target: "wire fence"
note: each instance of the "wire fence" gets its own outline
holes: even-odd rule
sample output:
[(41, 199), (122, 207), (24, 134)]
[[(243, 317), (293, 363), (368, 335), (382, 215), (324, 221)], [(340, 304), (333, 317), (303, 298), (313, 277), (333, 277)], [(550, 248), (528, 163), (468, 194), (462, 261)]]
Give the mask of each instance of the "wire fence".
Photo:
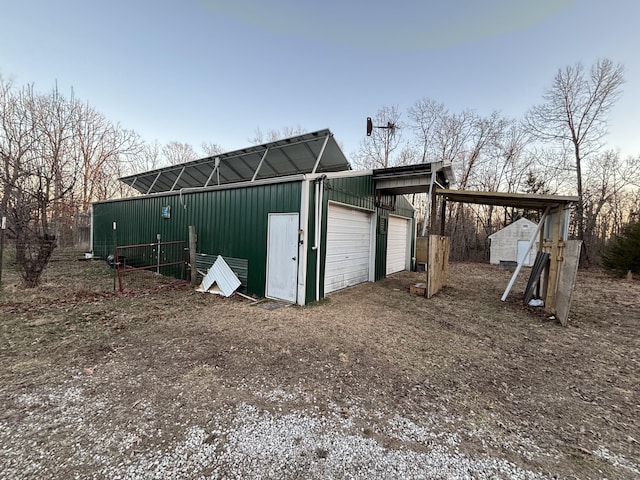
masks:
[(79, 292), (136, 291), (149, 289), (183, 281), (188, 278), (189, 272), (186, 262), (188, 258), (187, 242), (169, 242), (132, 246), (118, 246), (118, 252), (121, 262), (115, 262), (113, 253), (106, 258), (94, 257), (81, 248), (57, 246), (43, 272), (37, 289), (26, 289), (23, 280), (23, 269), (16, 257), (16, 239), (5, 239), (2, 260), (0, 264), (0, 301), (26, 300), (38, 292), (46, 298), (56, 298), (75, 294)]
[(107, 261), (112, 268), (117, 268), (118, 286), (120, 291), (124, 291), (126, 277), (127, 288), (134, 288), (141, 283), (147, 283), (150, 274), (160, 275), (182, 280), (187, 280), (188, 249), (186, 241), (174, 241), (170, 242), (161, 242), (146, 244), (119, 246), (115, 247), (115, 254), (107, 256)]

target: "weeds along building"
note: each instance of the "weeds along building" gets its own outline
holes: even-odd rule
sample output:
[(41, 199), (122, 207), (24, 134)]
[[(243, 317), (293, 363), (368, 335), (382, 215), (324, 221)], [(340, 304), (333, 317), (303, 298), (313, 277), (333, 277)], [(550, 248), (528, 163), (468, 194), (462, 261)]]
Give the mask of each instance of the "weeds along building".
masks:
[(131, 245), (157, 242), (158, 234), (163, 241), (187, 241), (189, 225), (196, 227), (198, 253), (238, 259), (246, 265), (246, 293), (303, 304), (323, 298), (328, 293), (363, 282), (379, 280), (389, 274), (411, 268), (415, 226), (413, 208), (403, 195), (377, 187), (376, 171), (353, 171), (330, 131), (322, 130), (315, 132), (131, 176), (119, 179), (142, 194), (135, 197), (93, 203), (92, 248), (95, 256), (104, 257), (114, 252), (115, 245)]

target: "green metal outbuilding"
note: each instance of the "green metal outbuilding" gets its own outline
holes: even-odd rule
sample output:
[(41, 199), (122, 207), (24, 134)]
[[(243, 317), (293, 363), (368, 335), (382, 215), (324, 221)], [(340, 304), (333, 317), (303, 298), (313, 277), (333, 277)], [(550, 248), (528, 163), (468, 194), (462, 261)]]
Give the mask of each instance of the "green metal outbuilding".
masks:
[(198, 252), (245, 260), (247, 267), (246, 293), (282, 300), (302, 305), (322, 298), (328, 293), (363, 282), (379, 280), (389, 274), (411, 268), (415, 235), (414, 209), (404, 197), (377, 188), (374, 171), (353, 171), (330, 131), (319, 131), (120, 179), (140, 192), (141, 196), (93, 203), (92, 242), (94, 256), (105, 257), (115, 251), (113, 225), (117, 225), (117, 245), (131, 245), (155, 242), (159, 235), (162, 241), (187, 241), (189, 225), (196, 226)]

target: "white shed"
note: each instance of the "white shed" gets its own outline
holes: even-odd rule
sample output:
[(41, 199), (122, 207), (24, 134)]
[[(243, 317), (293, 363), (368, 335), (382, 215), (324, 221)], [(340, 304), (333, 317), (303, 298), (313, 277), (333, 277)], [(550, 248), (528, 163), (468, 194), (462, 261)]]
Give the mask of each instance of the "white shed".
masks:
[[(537, 224), (525, 218), (521, 218), (497, 232), (489, 236), (490, 242), (490, 264), (498, 264), (502, 261), (518, 261), (526, 255), (526, 250), (530, 240), (536, 230)], [(531, 251), (525, 259), (524, 265), (529, 267), (533, 265), (538, 248), (538, 242), (534, 242)]]

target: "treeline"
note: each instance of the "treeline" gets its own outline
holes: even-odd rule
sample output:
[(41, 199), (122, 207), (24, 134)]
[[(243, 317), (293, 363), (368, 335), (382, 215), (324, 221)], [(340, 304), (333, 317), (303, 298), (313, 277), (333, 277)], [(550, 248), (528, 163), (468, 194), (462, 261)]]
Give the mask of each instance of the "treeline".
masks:
[[(471, 110), (452, 111), (443, 104), (428, 98), (419, 100), (405, 112), (400, 112), (397, 107), (382, 107), (373, 119), (374, 126), (395, 125), (396, 128), (374, 128), (371, 136), (363, 139), (359, 149), (353, 156), (360, 168), (375, 168), (438, 161), (451, 162), (457, 178), (451, 188), (519, 193), (556, 194), (578, 196), (579, 200), (573, 215), (571, 235), (584, 241), (583, 265), (597, 263), (608, 239), (620, 233), (624, 226), (638, 217), (640, 210), (640, 159), (638, 155), (622, 157), (619, 152), (605, 148), (608, 115), (619, 97), (624, 80), (622, 67), (604, 58), (586, 70), (580, 63), (559, 70), (545, 94), (542, 103), (531, 108), (522, 119), (506, 118), (497, 111), (485, 116)], [(488, 236), (521, 216), (527, 216), (537, 221), (536, 213), (503, 208), (454, 204), (451, 209), (445, 229), (452, 239), (452, 258), (459, 260), (488, 260)], [(414, 205), (423, 215), (426, 207), (425, 198), (413, 196)], [(422, 226), (420, 233), (426, 234), (426, 226)]]
[[(485, 116), (471, 110), (453, 111), (434, 99), (422, 98), (404, 113), (393, 107), (382, 107), (373, 120), (374, 126), (395, 126), (383, 129), (374, 128), (371, 137), (365, 137), (351, 160), (357, 167), (370, 168), (441, 161), (450, 162), (456, 174), (454, 188), (509, 192), (577, 195), (579, 199), (572, 223), (572, 237), (584, 240), (585, 263), (596, 263), (606, 242), (640, 215), (640, 161), (638, 156), (624, 158), (617, 152), (605, 148), (608, 115), (619, 97), (624, 80), (622, 66), (605, 59), (586, 69), (579, 64), (559, 70), (539, 105), (532, 107), (523, 119), (506, 118), (497, 111)], [(41, 94), (30, 85), (18, 86), (0, 76), (0, 160), (2, 164), (0, 183), (0, 215), (7, 218), (7, 232), (15, 239), (17, 260), (23, 268), (26, 285), (35, 286), (56, 245), (72, 244), (79, 214), (86, 216), (93, 201), (134, 194), (118, 177), (221, 153), (225, 150), (217, 143), (203, 143), (199, 152), (190, 144), (174, 141), (165, 144), (146, 142), (135, 132), (105, 117), (87, 102), (63, 94), (56, 88)], [(452, 240), (452, 258), (460, 260), (482, 260), (488, 258), (488, 236), (521, 216), (535, 217), (535, 213), (492, 207), (455, 204), (450, 210), (445, 227)], [(301, 126), (263, 132), (258, 128), (248, 142), (258, 144), (305, 132)], [(421, 219), (426, 211), (425, 198), (411, 197)], [(427, 233), (424, 224), (419, 233)]]
[(23, 267), (25, 283), (34, 286), (56, 245), (72, 245), (80, 216), (86, 218), (92, 202), (131, 194), (127, 186), (117, 180), (121, 176), (198, 158), (202, 156), (220, 153), (222, 149), (218, 144), (202, 144), (202, 153), (196, 152), (191, 145), (175, 141), (161, 146), (157, 141), (149, 143), (143, 141), (137, 133), (107, 118), (88, 103), (61, 93), (56, 87), (45, 93), (36, 91), (32, 85), (18, 86), (0, 76), (0, 160), (2, 167), (0, 182), (0, 216), (6, 217), (6, 234), (15, 240), (17, 261)]
[[(0, 181), (0, 217), (6, 217), (6, 234), (15, 243), (17, 261), (23, 270), (23, 278), (27, 286), (35, 286), (55, 247), (78, 244), (78, 232), (86, 232), (81, 239), (88, 241), (90, 206), (96, 201), (133, 195), (137, 193), (117, 179), (123, 176), (190, 161), (223, 153), (225, 149), (217, 143), (203, 142), (198, 150), (188, 143), (173, 141), (163, 144), (156, 141), (147, 142), (137, 133), (108, 118), (87, 102), (61, 92), (55, 87), (44, 93), (36, 90), (33, 85), (16, 85), (0, 75), (0, 159), (2, 166)], [(263, 132), (259, 127), (248, 141), (256, 145), (283, 137), (304, 133), (301, 126)]]

